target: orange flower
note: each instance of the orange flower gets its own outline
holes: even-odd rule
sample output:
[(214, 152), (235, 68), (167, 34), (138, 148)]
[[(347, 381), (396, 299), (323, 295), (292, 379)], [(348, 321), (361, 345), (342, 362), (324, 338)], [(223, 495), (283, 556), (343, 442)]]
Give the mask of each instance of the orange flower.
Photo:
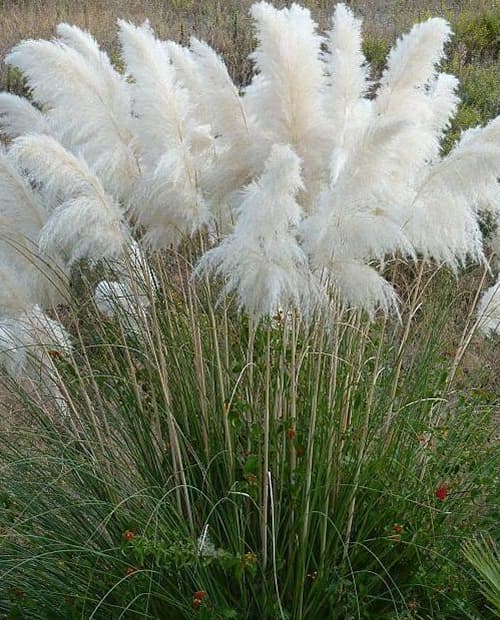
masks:
[(133, 574), (138, 571), (137, 567), (127, 567), (125, 571), (125, 575), (128, 576), (132, 575)]
[(129, 542), (133, 540), (135, 536), (135, 532), (131, 530), (126, 530), (123, 534), (123, 539), (127, 542)]
[(255, 563), (257, 559), (255, 554), (251, 552), (247, 552), (243, 557), (243, 563), (245, 566), (250, 565)]
[(394, 532), (398, 534), (401, 534), (403, 531), (403, 525), (399, 524), (394, 524), (393, 527)]

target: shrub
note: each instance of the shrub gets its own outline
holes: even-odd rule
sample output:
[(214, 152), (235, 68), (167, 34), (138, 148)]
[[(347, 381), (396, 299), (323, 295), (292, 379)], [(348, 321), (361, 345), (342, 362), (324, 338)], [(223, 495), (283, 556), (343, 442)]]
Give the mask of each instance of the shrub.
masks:
[(469, 62), (474, 55), (497, 60), (500, 52), (500, 13), (497, 8), (491, 8), (473, 12), (467, 10), (460, 12), (453, 22), (453, 27), (456, 34), (457, 43), (465, 46)]

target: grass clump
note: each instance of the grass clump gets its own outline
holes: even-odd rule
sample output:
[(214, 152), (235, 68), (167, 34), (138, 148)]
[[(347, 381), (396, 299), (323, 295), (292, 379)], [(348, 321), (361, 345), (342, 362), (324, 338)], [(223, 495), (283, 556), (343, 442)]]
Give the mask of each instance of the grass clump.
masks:
[(88, 305), (70, 317), (78, 345), (71, 360), (58, 362), (59, 379), (71, 413), (67, 418), (51, 415), (28, 393), (22, 394), (29, 417), (20, 427), (2, 430), (1, 577), (0, 609), (6, 618), (329, 618), (492, 617), (461, 554), (461, 543), (479, 532), (490, 533), (497, 454), (490, 442), (491, 405), (456, 386), (456, 370), (463, 348), (445, 356), (449, 310), (457, 303), (456, 286), (446, 274), (438, 274), (440, 298), (427, 298), (425, 292), (437, 275), (426, 270), (409, 297), (400, 328), (388, 320), (373, 326), (357, 311), (340, 310), (307, 328), (294, 313), (253, 325), (225, 305), (214, 314), (212, 292), (206, 287), (193, 288), (182, 279), (172, 286), (172, 274), (184, 268), (175, 262), (160, 272), (155, 308), (150, 320), (128, 336), (116, 320), (96, 322), (96, 309)]

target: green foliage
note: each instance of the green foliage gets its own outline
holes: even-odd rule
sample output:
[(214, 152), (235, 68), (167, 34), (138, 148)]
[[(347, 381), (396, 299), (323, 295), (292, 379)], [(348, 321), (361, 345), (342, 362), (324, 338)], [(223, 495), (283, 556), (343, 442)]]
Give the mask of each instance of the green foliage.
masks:
[(459, 56), (455, 55), (445, 70), (459, 77), (460, 83), (459, 93), (461, 101), (457, 114), (453, 120), (444, 142), (444, 148), (445, 152), (449, 151), (455, 142), (459, 139), (461, 132), (472, 127), (485, 125), (491, 119), (500, 114), (500, 74), (498, 65), (492, 64), (478, 67), (473, 65), (460, 66)]
[[(417, 617), (486, 619), (492, 617), (467, 566), (463, 566), (461, 544), (475, 533), (490, 531), (497, 454), (490, 442), (489, 415), (497, 404), (458, 388), (454, 355), (448, 358), (447, 324), (454, 305), (459, 303), (452, 277), (424, 272), (421, 288), (410, 293), (402, 324), (388, 320), (371, 325), (359, 314), (345, 309), (305, 327), (297, 317), (277, 317), (256, 327), (226, 306), (213, 313), (214, 293), (200, 285), (194, 290), (178, 276), (184, 267), (174, 261), (158, 267), (160, 285), (150, 322), (134, 334), (125, 335), (118, 322), (97, 320), (95, 307), (79, 306), (68, 318), (79, 344), (71, 361), (59, 360), (59, 370), (71, 407), (65, 419), (28, 393), (19, 394), (31, 415), (27, 424), (1, 431), (2, 494), (0, 505), (0, 614), (9, 619), (134, 618), (359, 618), (374, 620)], [(421, 292), (435, 279), (440, 296), (422, 299)], [(400, 269), (400, 279), (412, 268)], [(418, 307), (419, 321), (411, 320)]]
[(497, 60), (500, 52), (500, 7), (495, 6), (490, 9), (485, 9), (478, 11), (465, 10), (460, 12), (456, 18), (452, 22), (455, 35), (455, 45), (463, 45), (465, 48), (468, 62), (475, 56), (482, 58), (486, 57)]
[(464, 545), (463, 552), (467, 560), (475, 569), (480, 576), (479, 583), (484, 594), (499, 616), (500, 616), (500, 553), (494, 541), (483, 539), (467, 541)]
[(383, 36), (372, 33), (367, 33), (364, 38), (363, 43), (363, 51), (366, 58), (370, 64), (375, 75), (379, 75), (385, 67), (387, 56), (392, 44), (390, 40)]
[(5, 87), (7, 91), (12, 92), (21, 96), (28, 96), (28, 90), (26, 85), (26, 81), (25, 77), (22, 73), (17, 67), (6, 67), (4, 80), (5, 82)]

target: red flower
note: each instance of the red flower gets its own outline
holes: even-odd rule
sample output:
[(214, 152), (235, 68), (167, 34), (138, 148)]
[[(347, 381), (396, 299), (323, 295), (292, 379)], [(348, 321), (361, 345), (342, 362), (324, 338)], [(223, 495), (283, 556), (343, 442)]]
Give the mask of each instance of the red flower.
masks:
[(138, 571), (137, 567), (127, 567), (125, 571), (125, 575), (128, 576), (132, 575), (133, 574)]
[(444, 501), (446, 499), (448, 492), (447, 486), (445, 485), (441, 485), (441, 486), (437, 488), (435, 495), (440, 501)]
[(296, 436), (296, 430), (294, 427), (290, 427), (287, 431), (287, 436), (288, 438), (293, 440)]
[(196, 591), (193, 595), (192, 605), (194, 609), (198, 609), (203, 603), (203, 599), (209, 595), (206, 591)]
[(127, 542), (128, 542), (132, 541), (135, 536), (135, 532), (131, 530), (126, 530), (123, 534), (123, 539)]
[(394, 524), (393, 527), (394, 532), (398, 534), (401, 534), (403, 531), (403, 525), (399, 524)]

